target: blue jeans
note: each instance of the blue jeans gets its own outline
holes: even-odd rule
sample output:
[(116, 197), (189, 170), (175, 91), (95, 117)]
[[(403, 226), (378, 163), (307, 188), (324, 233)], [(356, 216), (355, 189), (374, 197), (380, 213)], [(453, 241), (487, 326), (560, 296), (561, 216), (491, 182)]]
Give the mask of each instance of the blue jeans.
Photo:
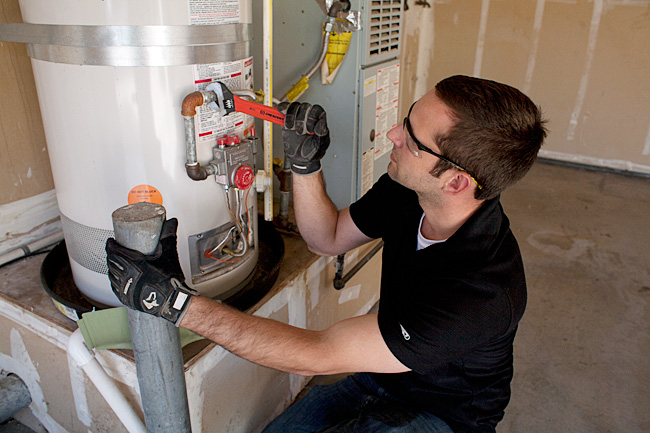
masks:
[(291, 406), (279, 416), (265, 429), (262, 433), (305, 433), (356, 432), (433, 433), (453, 433), (449, 426), (439, 418), (429, 413), (409, 407), (392, 397), (383, 389), (377, 385), (370, 374), (358, 373), (330, 385), (314, 387), (305, 397)]

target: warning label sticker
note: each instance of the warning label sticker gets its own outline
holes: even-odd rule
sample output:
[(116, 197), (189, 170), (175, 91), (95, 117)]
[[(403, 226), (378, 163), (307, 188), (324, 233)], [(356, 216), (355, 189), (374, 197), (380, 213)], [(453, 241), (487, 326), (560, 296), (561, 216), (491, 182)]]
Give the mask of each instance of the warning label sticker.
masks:
[(158, 189), (150, 185), (143, 184), (132, 188), (128, 194), (128, 204), (132, 204), (141, 202), (145, 202), (163, 205), (163, 201), (162, 196)]
[(222, 0), (218, 1), (210, 0), (189, 0), (190, 25), (210, 25), (230, 23), (235, 23), (239, 22), (240, 16), (240, 9), (239, 0)]
[[(195, 90), (202, 91), (210, 84), (218, 81), (223, 83), (231, 90), (246, 89), (253, 90), (253, 58), (249, 58), (236, 61), (197, 65), (194, 66), (195, 84)], [(243, 135), (249, 135), (254, 124), (254, 118), (235, 111), (227, 116), (221, 116), (219, 112), (207, 106), (203, 106), (198, 109), (197, 121), (198, 141), (203, 142), (214, 140), (225, 135), (243, 131)]]
[(372, 147), (362, 154), (362, 171), (361, 194), (363, 196), (368, 192), (372, 186), (374, 182), (374, 170), (373, 157), (374, 149)]
[[(253, 90), (253, 60), (250, 58), (221, 63), (194, 65), (195, 90), (201, 91), (214, 81), (221, 81), (231, 90), (248, 89)], [(196, 119), (198, 135), (197, 142), (204, 142), (212, 141), (227, 134), (240, 133), (244, 135), (254, 134), (253, 126), (254, 122), (253, 118), (239, 113), (232, 113), (227, 116), (223, 117), (210, 107), (198, 107)], [(240, 8), (240, 0), (188, 0), (190, 25), (214, 25), (239, 23), (241, 19)]]
[(394, 65), (379, 69), (376, 78), (376, 121), (375, 128), (376, 134), (374, 154), (376, 159), (391, 151), (393, 145), (387, 137), (388, 131), (397, 125), (397, 118), (399, 98), (399, 70), (400, 66), (399, 63)]

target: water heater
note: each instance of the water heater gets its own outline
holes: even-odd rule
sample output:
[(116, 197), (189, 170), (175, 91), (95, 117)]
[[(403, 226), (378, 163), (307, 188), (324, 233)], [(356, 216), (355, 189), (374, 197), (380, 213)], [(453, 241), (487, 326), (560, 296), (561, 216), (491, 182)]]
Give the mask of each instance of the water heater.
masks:
[[(232, 89), (252, 89), (253, 61), (250, 46), (251, 0), (223, 0), (211, 2), (196, 0), (89, 1), (85, 0), (20, 0), (23, 19), (33, 31), (33, 42), (28, 45), (39, 99), (67, 249), (75, 283), (88, 300), (100, 305), (120, 305), (111, 290), (107, 275), (104, 247), (106, 239), (113, 235), (111, 215), (114, 210), (129, 203), (144, 201), (163, 204), (169, 217), (179, 218), (178, 250), (187, 283), (205, 296), (224, 297), (242, 287), (251, 276), (258, 259), (256, 193), (217, 182), (214, 176), (202, 181), (193, 181), (186, 175), (183, 119), (180, 113), (184, 96), (205, 87), (214, 81), (221, 81)], [(223, 140), (245, 153), (254, 151), (252, 142), (245, 140), (253, 131), (253, 119), (237, 112), (223, 118), (206, 106), (195, 116), (197, 160), (203, 165), (233, 151), (224, 150)]]

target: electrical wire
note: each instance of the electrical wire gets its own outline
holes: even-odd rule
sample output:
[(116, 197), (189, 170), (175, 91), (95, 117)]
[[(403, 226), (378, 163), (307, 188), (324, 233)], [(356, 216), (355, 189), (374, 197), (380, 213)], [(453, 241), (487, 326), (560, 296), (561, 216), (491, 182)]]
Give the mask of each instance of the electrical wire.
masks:
[[(233, 251), (228, 248), (224, 247), (222, 251), (223, 251), (234, 257), (240, 257), (244, 256), (247, 252), (249, 247), (248, 238), (248, 232), (244, 238), (244, 225), (248, 229), (250, 228), (243, 219), (242, 210), (242, 200), (244, 192), (243, 190), (236, 190), (236, 197), (237, 201), (236, 206), (236, 210), (237, 214), (232, 216), (234, 217), (239, 229), (239, 234), (240, 234), (243, 245), (239, 251)], [(248, 208), (247, 203), (245, 203), (246, 208)]]
[[(248, 206), (248, 199), (252, 185), (247, 188), (243, 204), (246, 209), (246, 221), (243, 217), (242, 207), (242, 197), (244, 194), (244, 190), (235, 189), (237, 201), (236, 206), (236, 215), (233, 211), (230, 199), (230, 191), (226, 190), (226, 199), (228, 210), (236, 225), (232, 227), (224, 239), (214, 249), (204, 251), (204, 256), (223, 263), (233, 263), (245, 255), (249, 248), (251, 231), (250, 224), (250, 210)], [(233, 251), (226, 247), (229, 242), (235, 239), (238, 235), (241, 237), (243, 245), (240, 251)], [(234, 258), (231, 260), (225, 260), (214, 257), (215, 252), (225, 253)], [(245, 238), (243, 235), (245, 226), (246, 232)], [(238, 233), (232, 233), (238, 228)]]

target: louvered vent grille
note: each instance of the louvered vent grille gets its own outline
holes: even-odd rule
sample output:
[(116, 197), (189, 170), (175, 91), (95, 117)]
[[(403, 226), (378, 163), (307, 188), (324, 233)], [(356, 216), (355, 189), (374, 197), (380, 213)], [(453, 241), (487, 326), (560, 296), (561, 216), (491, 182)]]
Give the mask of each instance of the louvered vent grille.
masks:
[(383, 60), (399, 56), (401, 32), (402, 13), (402, 0), (370, 0), (367, 23), (368, 27), (368, 49), (366, 57), (366, 64), (373, 64)]

